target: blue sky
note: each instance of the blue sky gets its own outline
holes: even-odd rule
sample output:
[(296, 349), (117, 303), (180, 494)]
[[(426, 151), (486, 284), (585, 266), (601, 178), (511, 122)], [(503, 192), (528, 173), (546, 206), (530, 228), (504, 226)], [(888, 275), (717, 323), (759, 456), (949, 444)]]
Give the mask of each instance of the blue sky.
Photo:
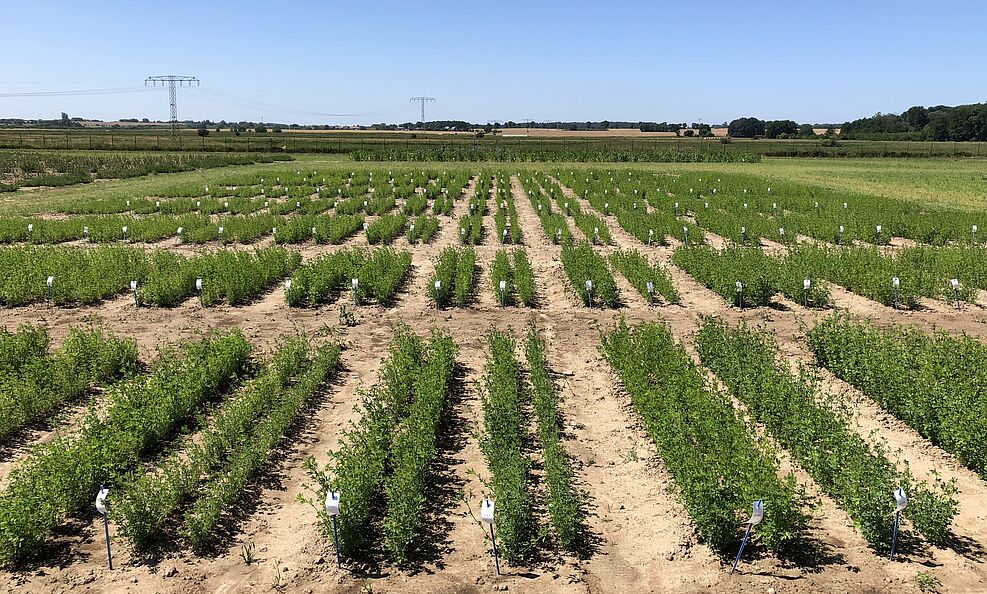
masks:
[[(148, 74), (193, 74), (203, 81), (200, 89), (179, 93), (179, 118), (339, 124), (416, 121), (419, 109), (408, 98), (427, 94), (439, 100), (427, 106), (428, 119), (505, 120), (622, 120), (722, 122), (749, 114), (768, 119), (789, 118), (802, 122), (839, 122), (880, 112), (899, 112), (911, 106), (987, 102), (987, 1), (927, 2), (898, 1), (680, 2), (612, 1), (391, 2), (207, 1), (130, 2), (6, 0), (2, 11), (5, 22), (0, 40), (0, 93), (139, 87)], [(108, 120), (124, 117), (168, 118), (167, 91), (83, 96), (0, 98), (0, 117), (58, 117), (59, 112)], [(316, 114), (360, 114), (335, 117)]]

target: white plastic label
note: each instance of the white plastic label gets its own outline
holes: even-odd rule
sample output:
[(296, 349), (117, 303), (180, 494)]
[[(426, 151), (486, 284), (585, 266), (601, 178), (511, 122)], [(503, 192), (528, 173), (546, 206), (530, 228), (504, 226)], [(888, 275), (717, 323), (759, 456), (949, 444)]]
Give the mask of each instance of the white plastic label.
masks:
[(325, 505), (326, 513), (330, 516), (335, 516), (339, 515), (340, 501), (340, 492), (329, 491), (326, 496)]
[(434, 288), (437, 290), (441, 289), (441, 280), (436, 280), (434, 283)]
[(128, 229), (128, 227), (127, 226), (123, 226), (122, 229), (122, 233), (125, 234), (127, 233)]
[(647, 283), (647, 291), (650, 295), (654, 293), (654, 287), (653, 282), (649, 281)]
[(759, 499), (753, 503), (752, 514), (750, 519), (747, 523), (751, 525), (757, 525), (762, 521), (764, 513), (764, 503), (763, 499)]
[(877, 233), (881, 233), (882, 229), (882, 225), (877, 225), (876, 227), (876, 231)]
[(906, 494), (902, 487), (898, 487), (894, 492), (895, 503), (896, 501), (895, 513), (899, 512), (905, 509), (907, 505), (908, 501)]
[(292, 283), (290, 279), (284, 281), (284, 287), (286, 292), (290, 292), (291, 286)]
[(183, 227), (178, 227), (177, 229), (177, 233), (175, 233), (179, 236), (181, 236), (183, 232)]
[(586, 291), (591, 292), (593, 288), (593, 282), (590, 280), (586, 280), (585, 283)]
[(845, 226), (841, 225), (839, 226), (839, 230), (841, 234), (843, 233), (845, 228), (843, 227)]
[(972, 230), (975, 234), (978, 230), (978, 226), (977, 225), (973, 225), (972, 228)]
[(481, 522), (492, 525), (494, 521), (495, 504), (494, 500), (488, 499), (484, 499), (481, 504)]
[(197, 278), (196, 281), (196, 289), (201, 292), (203, 285), (203, 279), (201, 278)]
[(277, 227), (273, 227), (272, 230), (272, 234), (275, 235), (277, 234)]
[(32, 232), (33, 232), (34, 225), (32, 224), (28, 224), (28, 229), (29, 233)]
[(358, 288), (359, 284), (359, 279), (357, 278), (352, 278), (351, 283), (354, 290)]
[(803, 280), (803, 289), (808, 291), (811, 285), (811, 280), (807, 278)]
[(97, 510), (100, 514), (105, 515), (108, 513), (108, 507), (106, 503), (106, 499), (108, 495), (108, 488), (102, 487), (99, 491), (96, 497), (95, 502), (95, 506)]
[(500, 290), (502, 293), (506, 291), (506, 282), (505, 280), (501, 280), (499, 283), (499, 286)]
[(900, 281), (899, 277), (895, 276), (892, 279), (893, 286), (897, 289), (900, 285)]
[(950, 280), (951, 285), (954, 291), (958, 290), (959, 286), (959, 284), (958, 279), (954, 278)]
[(53, 286), (54, 276), (48, 276), (47, 279), (46, 283), (48, 288), (50, 288)]
[(131, 280), (130, 283), (130, 287), (132, 291), (136, 291), (138, 286), (138, 284), (136, 280)]
[(741, 282), (737, 281), (735, 284), (736, 290), (736, 292), (740, 293), (743, 289), (743, 285)]
[(223, 234), (224, 229), (225, 228), (221, 226), (219, 227), (218, 228), (218, 234), (221, 235)]

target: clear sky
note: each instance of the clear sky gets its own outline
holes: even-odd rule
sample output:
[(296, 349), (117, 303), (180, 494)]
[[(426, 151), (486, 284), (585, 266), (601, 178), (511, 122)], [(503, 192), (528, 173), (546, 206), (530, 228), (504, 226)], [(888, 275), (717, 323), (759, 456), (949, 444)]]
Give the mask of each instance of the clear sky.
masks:
[(428, 94), (438, 101), (427, 106), (428, 119), (463, 119), (475, 122), (514, 120), (630, 120), (720, 123), (740, 116), (836, 123), (881, 112), (899, 112), (911, 106), (987, 102), (987, 0), (929, 2), (869, 0), (797, 1), (537, 1), (276, 1), (97, 1), (5, 0), (0, 11), (0, 117), (57, 118), (59, 113), (110, 120), (129, 116), (168, 120), (167, 92), (162, 89), (116, 94), (49, 97), (9, 97), (10, 93), (141, 87), (147, 75), (172, 74), (197, 75), (201, 88), (179, 92), (179, 118), (339, 124), (417, 121), (420, 113), (409, 97)]

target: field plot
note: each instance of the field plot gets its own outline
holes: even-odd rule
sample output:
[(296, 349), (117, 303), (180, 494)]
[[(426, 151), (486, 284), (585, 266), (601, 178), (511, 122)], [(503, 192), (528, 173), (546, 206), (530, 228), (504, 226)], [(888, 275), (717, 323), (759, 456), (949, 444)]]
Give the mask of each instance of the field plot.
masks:
[[(895, 592), (987, 590), (987, 450), (983, 445), (987, 349), (987, 214), (966, 208), (983, 188), (968, 180), (946, 189), (957, 205), (897, 197), (868, 162), (848, 162), (844, 172), (864, 171), (858, 182), (824, 183), (818, 169), (771, 164), (384, 163), (332, 161), (303, 155), (287, 163), (245, 163), (68, 187), (15, 190), (0, 197), (0, 408), (0, 587), (17, 592), (615, 592)], [(107, 566), (103, 518), (93, 503), (105, 485), (113, 569)], [(764, 513), (731, 574), (756, 500), (764, 500)], [(895, 489), (900, 486), (909, 498), (894, 536)], [(891, 170), (918, 188), (922, 182), (897, 163)], [(483, 499), (494, 500), (493, 525), (484, 521)]]

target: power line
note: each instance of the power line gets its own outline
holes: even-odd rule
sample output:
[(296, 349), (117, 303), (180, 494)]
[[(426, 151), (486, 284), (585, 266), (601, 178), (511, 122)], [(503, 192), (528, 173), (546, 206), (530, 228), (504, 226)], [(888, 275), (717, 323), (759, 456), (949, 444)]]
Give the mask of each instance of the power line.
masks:
[(47, 91), (23, 92), (16, 92), (0, 93), (0, 98), (31, 97), (47, 97), (97, 95), (118, 94), (137, 93), (153, 91), (155, 89), (140, 87), (122, 87), (118, 88), (93, 89), (81, 90)]
[(222, 104), (243, 107), (242, 106), (265, 109), (271, 109), (299, 114), (327, 117), (355, 117), (380, 115), (404, 109), (403, 105), (394, 106), (374, 111), (351, 113), (335, 113), (321, 112), (235, 96), (230, 94), (214, 91), (209, 91), (201, 89), (196, 89), (189, 91), (207, 100)]
[(145, 79), (145, 87), (149, 81), (155, 87), (159, 81), (163, 85), (167, 83), (169, 92), (171, 133), (173, 138), (177, 138), (178, 134), (177, 103), (177, 86), (185, 86), (186, 82), (190, 88), (193, 84), (197, 86), (201, 83), (196, 77), (177, 75), (163, 75), (159, 76), (151, 76)]

